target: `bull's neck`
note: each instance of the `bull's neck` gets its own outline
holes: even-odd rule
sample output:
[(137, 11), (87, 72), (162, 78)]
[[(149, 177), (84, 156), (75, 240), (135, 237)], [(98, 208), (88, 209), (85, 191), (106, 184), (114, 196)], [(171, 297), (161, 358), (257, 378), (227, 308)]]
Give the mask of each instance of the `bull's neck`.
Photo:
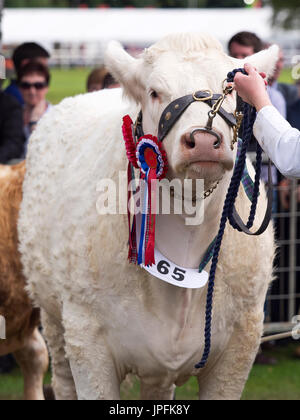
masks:
[(156, 245), (158, 249), (163, 255), (176, 264), (186, 268), (198, 268), (203, 258), (207, 251), (209, 246), (216, 237), (218, 230), (228, 184), (226, 182), (221, 182), (217, 190), (205, 201), (204, 222), (197, 226), (190, 226), (186, 225), (186, 218), (191, 216), (185, 215), (158, 215), (156, 227)]

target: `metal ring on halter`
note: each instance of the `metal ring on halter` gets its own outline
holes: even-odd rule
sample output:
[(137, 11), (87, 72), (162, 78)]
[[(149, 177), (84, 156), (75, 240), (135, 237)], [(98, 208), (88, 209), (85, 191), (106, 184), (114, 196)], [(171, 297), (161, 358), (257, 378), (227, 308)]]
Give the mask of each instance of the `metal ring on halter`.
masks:
[(214, 96), (212, 90), (208, 89), (203, 90), (205, 91), (201, 91), (201, 93), (205, 92), (206, 93), (207, 91), (208, 95), (209, 96), (203, 97), (198, 97), (196, 96), (199, 91), (196, 92), (192, 95), (194, 100), (197, 101), (203, 102), (206, 101), (211, 100), (213, 97)]
[(196, 143), (195, 138), (196, 137), (194, 137), (197, 132), (206, 133), (210, 134), (216, 137), (217, 139), (217, 141), (213, 144), (214, 149), (218, 149), (221, 147), (222, 139), (220, 135), (216, 132), (208, 128), (197, 128), (192, 131), (190, 135), (190, 138), (193, 143)]
[(228, 82), (227, 77), (223, 82), (222, 86), (223, 88), (223, 93), (227, 95), (232, 93), (234, 89), (233, 84), (228, 84)]

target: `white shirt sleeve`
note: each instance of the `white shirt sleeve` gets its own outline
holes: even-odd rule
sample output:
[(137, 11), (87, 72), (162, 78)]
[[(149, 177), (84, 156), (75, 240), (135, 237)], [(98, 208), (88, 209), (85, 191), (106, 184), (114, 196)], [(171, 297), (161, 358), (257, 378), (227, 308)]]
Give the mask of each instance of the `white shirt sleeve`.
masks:
[(254, 135), (263, 149), (281, 173), (287, 177), (294, 178), (300, 178), (300, 131), (292, 127), (273, 106), (266, 106), (258, 113), (254, 128)]

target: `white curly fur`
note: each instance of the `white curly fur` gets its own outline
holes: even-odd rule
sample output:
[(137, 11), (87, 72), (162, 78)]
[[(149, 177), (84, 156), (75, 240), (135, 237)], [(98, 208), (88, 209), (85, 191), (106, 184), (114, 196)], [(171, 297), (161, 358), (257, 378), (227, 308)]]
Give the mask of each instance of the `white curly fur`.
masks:
[[(121, 133), (121, 117), (128, 113), (135, 119), (139, 108), (122, 99), (122, 91), (118, 89), (113, 91), (105, 91), (65, 100), (42, 119), (30, 142), (19, 229), (22, 258), (30, 294), (43, 311), (44, 326), (53, 361), (53, 382), (57, 398), (104, 399), (118, 399), (120, 395), (120, 384), (128, 373), (136, 374), (141, 379), (141, 398), (146, 399), (172, 399), (175, 385), (182, 386), (193, 374), (199, 378), (199, 399), (235, 399), (240, 397), (259, 346), (263, 325), (263, 310), (266, 293), (272, 278), (272, 265), (275, 249), (273, 230), (271, 226), (262, 237), (247, 237), (230, 228), (226, 229), (217, 271), (212, 332), (212, 351), (207, 367), (202, 371), (196, 371), (193, 366), (200, 360), (203, 349), (203, 335), (206, 289), (194, 290), (180, 289), (152, 277), (140, 268), (130, 265), (127, 260), (128, 229), (126, 215), (98, 216), (96, 209), (98, 181), (104, 178), (118, 180), (119, 170), (126, 170), (126, 158)], [(175, 95), (189, 93), (191, 88), (210, 87), (215, 91), (220, 88), (224, 75), (233, 65), (220, 49), (208, 47), (210, 59), (215, 59), (214, 73), (207, 74), (207, 64), (192, 63), (180, 54), (180, 48), (175, 52), (161, 52), (151, 65), (142, 59), (134, 60), (113, 43), (107, 56), (110, 68), (127, 90), (137, 101), (142, 97), (148, 128), (154, 130), (158, 115), (171, 98), (166, 97), (155, 111), (149, 111), (148, 91), (141, 88), (155, 81), (154, 69), (158, 75), (159, 65), (164, 66), (162, 84), (167, 76)], [(217, 233), (221, 210), (231, 173), (227, 170), (217, 190), (206, 202), (205, 223), (199, 227), (182, 228), (181, 219), (165, 216), (158, 220), (158, 241), (170, 254), (175, 253), (183, 266), (197, 267), (208, 245)], [(206, 122), (208, 107), (201, 103), (200, 108), (190, 110), (165, 141), (171, 172), (179, 169), (178, 132), (184, 133), (190, 120), (192, 126), (195, 113)], [(249, 200), (241, 188), (237, 202), (238, 210), (245, 219), (249, 209)], [(166, 53), (169, 63), (179, 60), (188, 73), (185, 81), (176, 76), (181, 66), (169, 68), (162, 62)], [(161, 233), (168, 224), (172, 226), (175, 249), (169, 251)], [(230, 144), (231, 134), (224, 122), (218, 120), (218, 125), (224, 136), (224, 148)], [(265, 192), (262, 187), (257, 218), (262, 219), (266, 202)], [(224, 106), (233, 111), (233, 100)], [(198, 46), (200, 55), (204, 50)]]

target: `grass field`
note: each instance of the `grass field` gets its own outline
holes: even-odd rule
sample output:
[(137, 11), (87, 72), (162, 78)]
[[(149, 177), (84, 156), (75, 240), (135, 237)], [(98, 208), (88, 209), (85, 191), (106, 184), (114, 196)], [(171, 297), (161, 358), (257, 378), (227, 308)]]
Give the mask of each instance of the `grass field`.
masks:
[[(87, 68), (75, 68), (73, 69), (52, 69), (51, 72), (52, 79), (48, 96), (48, 100), (53, 104), (57, 104), (63, 99), (67, 97), (74, 96), (86, 92), (86, 81), (91, 69)], [(282, 73), (280, 81), (286, 83), (293, 83), (292, 75), (290, 69), (285, 69)], [(6, 86), (7, 82), (3, 85)]]
[[(288, 342), (283, 345), (277, 346), (272, 352), (265, 353), (278, 359), (278, 365), (272, 367), (255, 365), (252, 371), (243, 395), (243, 400), (300, 400), (300, 360), (294, 358), (294, 352), (297, 345), (295, 342)], [(0, 375), (0, 400), (17, 400), (22, 399), (22, 378), (17, 368), (11, 375)], [(176, 400), (197, 400), (197, 381), (193, 377), (185, 386), (176, 389)], [(139, 382), (134, 378), (130, 378), (122, 385), (122, 399), (127, 400), (134, 400), (139, 399)], [(47, 374), (45, 383), (50, 384), (50, 374)]]
[[(77, 94), (84, 93), (86, 89), (86, 82), (90, 69), (82, 68), (67, 70), (53, 69), (51, 72), (52, 76), (52, 80), (48, 98), (51, 103), (56, 104), (60, 102), (64, 98), (68, 96), (73, 96)], [(288, 83), (293, 83), (293, 81), (290, 69), (285, 69), (281, 76), (281, 82)]]
[(82, 93), (86, 93), (86, 83), (90, 70), (91, 69), (85, 68), (76, 68), (74, 69), (65, 70), (61, 69), (52, 69), (51, 72), (52, 79), (50, 88), (48, 96), (48, 99), (51, 103), (56, 104), (66, 97), (73, 96)]

